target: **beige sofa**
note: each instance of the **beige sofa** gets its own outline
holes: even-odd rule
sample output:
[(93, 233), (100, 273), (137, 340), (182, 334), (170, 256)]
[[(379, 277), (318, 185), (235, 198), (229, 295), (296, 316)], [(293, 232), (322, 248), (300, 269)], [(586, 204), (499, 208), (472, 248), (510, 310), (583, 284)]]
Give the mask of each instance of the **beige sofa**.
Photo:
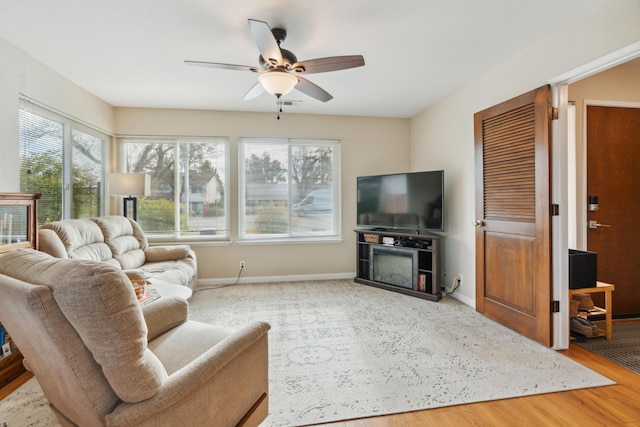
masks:
[(141, 309), (128, 278), (120, 268), (106, 262), (60, 259), (32, 249), (20, 249), (0, 256), (0, 319), (25, 357), (26, 365), (35, 375), (60, 423), (64, 426), (256, 426), (268, 415), (268, 323), (254, 322), (236, 331), (188, 320), (188, 302), (178, 298), (163, 298)]
[(188, 245), (158, 246), (150, 246), (143, 231), (135, 221), (126, 217), (113, 215), (87, 219), (66, 220), (48, 223), (41, 226), (38, 232), (39, 250), (58, 258), (68, 259), (102, 261), (124, 270), (131, 277), (143, 277), (155, 284), (159, 283), (189, 286), (192, 290), (196, 287), (197, 263), (195, 254)]

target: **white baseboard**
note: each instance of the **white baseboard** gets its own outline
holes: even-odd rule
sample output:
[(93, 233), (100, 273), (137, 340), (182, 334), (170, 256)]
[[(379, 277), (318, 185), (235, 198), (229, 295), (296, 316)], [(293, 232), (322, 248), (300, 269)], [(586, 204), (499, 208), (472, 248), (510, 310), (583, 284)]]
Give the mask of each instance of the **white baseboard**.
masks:
[(225, 286), (236, 283), (236, 279), (240, 283), (261, 283), (280, 282), (303, 281), (333, 280), (354, 279), (356, 275), (355, 272), (346, 272), (344, 273), (320, 274), (298, 275), (268, 276), (258, 276), (242, 277), (238, 280), (237, 278), (222, 278), (200, 279), (197, 280), (196, 290)]
[(455, 293), (452, 294), (448, 296), (451, 297), (471, 307), (475, 307), (475, 300), (472, 299), (458, 293), (453, 292)]

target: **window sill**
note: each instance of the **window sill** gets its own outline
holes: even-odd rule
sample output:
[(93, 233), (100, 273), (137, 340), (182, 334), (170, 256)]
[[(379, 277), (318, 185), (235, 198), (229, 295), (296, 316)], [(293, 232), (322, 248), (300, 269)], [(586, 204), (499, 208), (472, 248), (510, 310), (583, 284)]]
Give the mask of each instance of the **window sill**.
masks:
[(331, 244), (342, 243), (343, 239), (338, 236), (330, 236), (332, 237), (320, 238), (316, 237), (302, 238), (282, 238), (274, 239), (276, 238), (258, 239), (246, 239), (238, 240), (238, 245), (262, 245), (285, 244)]
[(147, 237), (147, 240), (150, 246), (167, 245), (179, 245), (181, 244), (193, 246), (227, 246), (231, 244), (231, 241), (228, 239), (218, 239), (214, 240), (196, 239), (183, 238), (179, 239), (162, 237)]

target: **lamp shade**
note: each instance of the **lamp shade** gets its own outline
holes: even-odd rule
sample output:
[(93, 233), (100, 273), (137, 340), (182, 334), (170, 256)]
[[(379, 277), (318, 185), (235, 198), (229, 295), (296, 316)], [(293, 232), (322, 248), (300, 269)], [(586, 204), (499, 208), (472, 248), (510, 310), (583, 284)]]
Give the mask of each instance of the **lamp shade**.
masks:
[(121, 196), (146, 196), (150, 194), (150, 176), (145, 174), (117, 173), (112, 173), (109, 177), (109, 186), (110, 194)]
[(298, 83), (298, 79), (294, 76), (285, 72), (279, 71), (271, 71), (259, 75), (258, 80), (267, 92), (278, 97), (288, 94), (294, 87)]

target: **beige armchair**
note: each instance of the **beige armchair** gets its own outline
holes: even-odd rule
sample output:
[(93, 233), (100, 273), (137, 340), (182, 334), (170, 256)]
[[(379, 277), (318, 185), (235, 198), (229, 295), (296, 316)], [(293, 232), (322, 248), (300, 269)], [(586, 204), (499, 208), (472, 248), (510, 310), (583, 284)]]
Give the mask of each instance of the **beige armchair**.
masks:
[(259, 321), (235, 331), (187, 320), (188, 306), (185, 300), (164, 298), (141, 308), (123, 270), (103, 262), (58, 259), (32, 249), (22, 249), (0, 256), (0, 319), (25, 357), (26, 363), (40, 384), (58, 420), (65, 426), (257, 426), (268, 414), (268, 324)]

